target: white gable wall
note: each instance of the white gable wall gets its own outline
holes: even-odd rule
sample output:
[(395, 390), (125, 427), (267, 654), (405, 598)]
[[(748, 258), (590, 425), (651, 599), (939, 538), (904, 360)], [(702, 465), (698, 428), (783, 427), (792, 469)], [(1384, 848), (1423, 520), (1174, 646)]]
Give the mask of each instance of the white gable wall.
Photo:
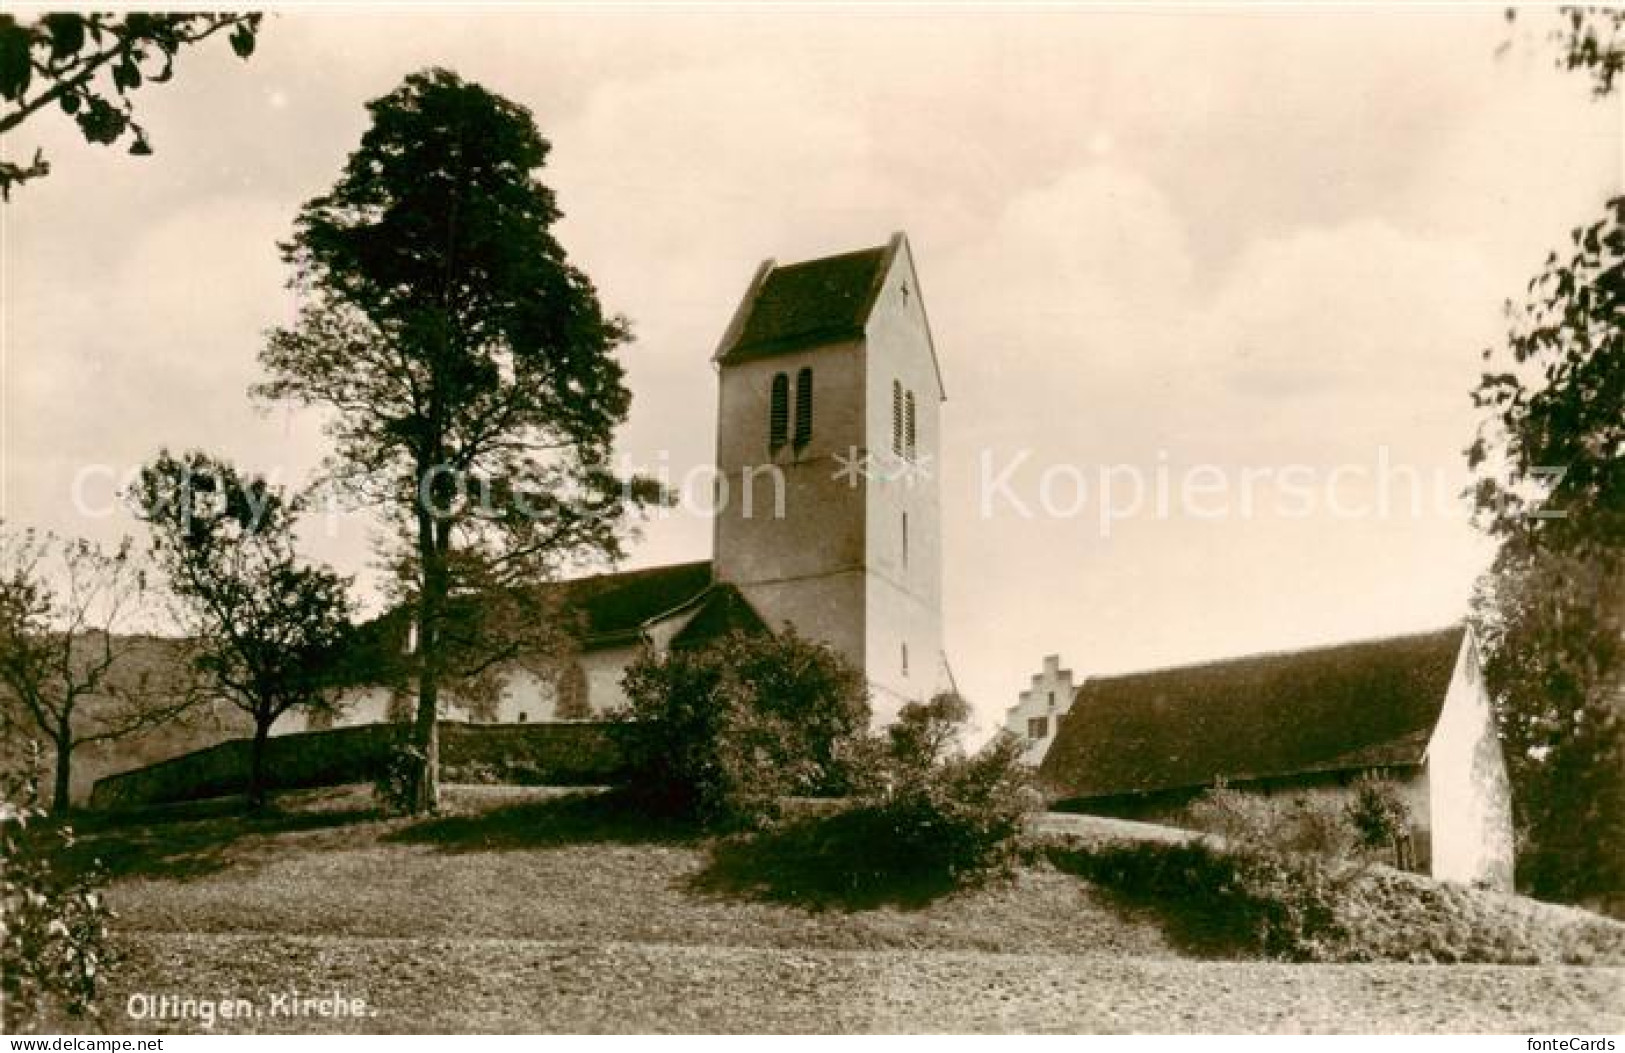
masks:
[(1490, 701), (1485, 689), (1473, 635), (1467, 632), (1438, 721), (1426, 753), (1432, 876), (1436, 878), (1470, 883), (1477, 882), (1508, 891), (1512, 890), (1514, 857), (1510, 789)]
[[(1071, 669), (1061, 669), (1058, 655), (1045, 656), (1041, 672), (1032, 677), (1030, 687), (1019, 695), (1018, 704), (1007, 710), (1004, 729), (1025, 743), (1022, 761), (1035, 767), (1041, 763), (1056, 735), (1061, 717), (1070, 710), (1076, 690)], [(1034, 721), (1043, 720), (1044, 734), (1036, 737), (1030, 734)]]

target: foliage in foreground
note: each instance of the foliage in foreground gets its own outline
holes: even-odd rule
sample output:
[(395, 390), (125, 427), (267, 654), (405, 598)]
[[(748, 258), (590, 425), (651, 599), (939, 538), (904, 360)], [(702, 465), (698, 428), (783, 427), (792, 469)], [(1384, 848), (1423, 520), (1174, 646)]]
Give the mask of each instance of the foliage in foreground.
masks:
[(1301, 961), (1337, 960), (1347, 934), (1336, 906), (1349, 872), (1342, 867), (1307, 855), (1268, 852), (1250, 848), (1223, 850), (1201, 842), (1172, 845), (1154, 842), (1089, 846), (1059, 842), (1047, 846), (1045, 854), (1054, 865), (1128, 898), (1164, 908), (1182, 938), (1201, 948)]
[(73, 841), (71, 828), (52, 825), (38, 804), (36, 780), (8, 780), (0, 789), (0, 1031), (15, 1033), (45, 1016), (63, 1013), (75, 1018), (94, 1014), (101, 969), (111, 958), (107, 928), (111, 915), (97, 891), (97, 875), (61, 866), (60, 855)]
[[(1606, 201), (1598, 218), (1571, 231), (1567, 247), (1551, 252), (1518, 301), (1506, 303), (1508, 328), (1504, 345), (1484, 351), (1486, 370), (1472, 395), (1483, 417), (1468, 454), (1477, 524), (1499, 543), (1495, 561), (1474, 594), (1473, 617), (1506, 751), (1518, 836), (1519, 884), (1539, 896), (1575, 901), (1605, 900), (1625, 885), (1625, 717), (1617, 691), (1625, 672), (1625, 423), (1625, 328), (1618, 323), (1625, 304), (1625, 196)], [(1599, 100), (1614, 95), (1625, 67), (1625, 13), (1609, 8), (1572, 6), (1560, 10), (1552, 37), (1558, 66), (1586, 76)]]
[(779, 827), (718, 843), (701, 886), (815, 907), (865, 908), (887, 903), (916, 905), (1007, 871), (1017, 858), (1020, 838), (1038, 801), (1021, 758), (1021, 743), (1003, 735), (974, 755), (966, 756), (955, 745), (970, 708), (956, 695), (944, 694), (926, 703), (909, 704), (883, 738), (868, 739), (858, 751), (853, 798)]
[(848, 849), (848, 871), (852, 884), (962, 887), (1008, 869), (1036, 799), (1030, 789), (1027, 771), (1020, 762), (1022, 745), (1014, 738), (1002, 737), (972, 756), (953, 756), (927, 766), (901, 770), (880, 793), (865, 798), (847, 812), (824, 821), (828, 844)]
[(1411, 814), (1397, 786), (1390, 780), (1370, 776), (1359, 779), (1349, 801), (1304, 794), (1286, 798), (1271, 798), (1232, 789), (1222, 781), (1192, 802), (1181, 825), (1220, 837), (1227, 845), (1255, 850), (1313, 854), (1335, 862), (1363, 858), (1394, 864), (1403, 869), (1412, 864)]
[[(139, 157), (153, 153), (145, 129), (136, 121), (131, 93), (144, 84), (169, 81), (179, 52), (221, 31), (228, 32), (231, 50), (244, 60), (252, 54), (263, 15), (256, 13), (80, 13), (59, 10), (24, 23), (11, 14), (0, 15), (0, 97), (11, 107), (0, 119), (0, 134), (8, 133), (53, 105), (72, 118), (87, 142), (112, 145), (128, 134), (133, 140), (128, 152)], [(28, 166), (0, 159), (0, 201), (8, 198), (12, 186), (46, 175), (51, 169), (38, 149)]]
[(1601, 917), (1379, 867), (1297, 853), (1223, 848), (1202, 841), (1180, 844), (1153, 842), (1091, 844), (1067, 837), (1042, 841), (1036, 851), (1058, 869), (1081, 876), (1134, 906), (1154, 911), (1172, 936), (1200, 953), (1304, 961), (1358, 961), (1610, 964), (1625, 963), (1625, 925)]
[(693, 819), (715, 829), (761, 826), (777, 817), (782, 797), (838, 793), (848, 781), (870, 713), (862, 674), (833, 650), (806, 640), (788, 628), (776, 635), (732, 634), (704, 648), (646, 655), (627, 669), (623, 682), (630, 703), (623, 715), (633, 722), (628, 741), (631, 781), (651, 812)]

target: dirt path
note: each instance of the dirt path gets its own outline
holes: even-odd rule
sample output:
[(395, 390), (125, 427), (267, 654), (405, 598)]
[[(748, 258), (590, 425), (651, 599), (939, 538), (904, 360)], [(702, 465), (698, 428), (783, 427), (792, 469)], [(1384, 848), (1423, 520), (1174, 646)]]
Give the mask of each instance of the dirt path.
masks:
[[(1617, 968), (1286, 964), (1083, 958), (1064, 954), (996, 954), (959, 951), (797, 951), (762, 948), (501, 940), (386, 939), (145, 933), (135, 939), (130, 963), (115, 976), (107, 1003), (109, 1030), (203, 1030), (197, 1020), (130, 1020), (125, 1013), (131, 993), (244, 997), (268, 1014), (221, 1030), (303, 1031), (1020, 1032), (1396, 1032), (1611, 1033), (1625, 1029), (1625, 970)], [(270, 994), (286, 991), (296, 976), (302, 993), (364, 997), (376, 1015), (347, 1020), (269, 1016)], [(232, 976), (232, 990), (221, 990), (220, 977)]]

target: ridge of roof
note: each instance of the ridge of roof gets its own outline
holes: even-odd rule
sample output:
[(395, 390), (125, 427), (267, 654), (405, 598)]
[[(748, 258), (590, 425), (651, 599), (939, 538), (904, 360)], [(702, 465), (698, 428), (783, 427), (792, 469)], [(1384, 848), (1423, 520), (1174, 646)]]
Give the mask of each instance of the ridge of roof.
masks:
[(1467, 626), (1465, 622), (1457, 622), (1440, 628), (1383, 636), (1310, 645), (1306, 647), (1288, 648), (1251, 652), (1241, 655), (1184, 662), (1104, 675), (1091, 675), (1074, 690), (1074, 700), (1086, 687), (1117, 681), (1262, 661), (1314, 655), (1350, 648), (1377, 646), (1440, 636), (1447, 633), (1465, 633)]

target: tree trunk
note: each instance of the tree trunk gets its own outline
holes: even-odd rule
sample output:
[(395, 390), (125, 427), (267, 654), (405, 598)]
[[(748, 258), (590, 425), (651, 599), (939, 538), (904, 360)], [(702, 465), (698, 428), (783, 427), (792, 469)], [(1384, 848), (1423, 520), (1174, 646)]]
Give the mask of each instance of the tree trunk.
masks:
[(247, 799), (250, 809), (259, 810), (265, 806), (267, 799), (265, 765), (269, 733), (274, 716), (270, 721), (255, 715), (255, 730), (251, 746), (250, 769), (247, 790)]
[(71, 760), (73, 745), (71, 735), (65, 732), (54, 736), (56, 754), (55, 760), (54, 784), (51, 808), (52, 814), (62, 814), (67, 812), (71, 805)]
[(439, 804), (438, 698), (441, 655), (439, 630), (448, 587), (442, 540), (443, 534), (430, 511), (419, 507), (419, 551), (424, 583), (419, 598), (417, 645), (418, 652), (419, 689), (413, 741), (423, 755), (413, 796), (413, 814), (425, 814), (435, 811)]

